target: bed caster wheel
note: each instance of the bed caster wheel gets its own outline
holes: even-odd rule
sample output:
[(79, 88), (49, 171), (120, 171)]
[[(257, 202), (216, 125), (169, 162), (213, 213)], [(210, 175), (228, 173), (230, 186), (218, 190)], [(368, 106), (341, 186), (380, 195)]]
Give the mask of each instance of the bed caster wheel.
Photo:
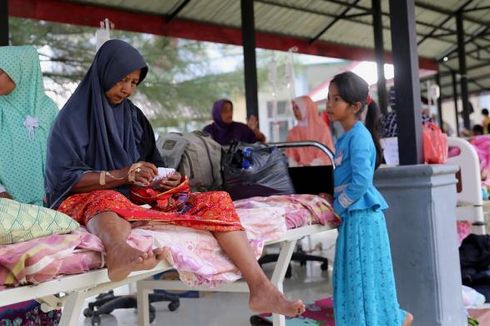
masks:
[(93, 310), (89, 308), (85, 308), (83, 311), (83, 315), (88, 318), (92, 317), (93, 315)]
[(328, 268), (328, 262), (323, 262), (320, 267), (321, 267), (322, 272), (323, 271), (326, 271)]
[(168, 308), (170, 311), (174, 311), (178, 309), (180, 305), (181, 304), (177, 301), (174, 301), (168, 304)]

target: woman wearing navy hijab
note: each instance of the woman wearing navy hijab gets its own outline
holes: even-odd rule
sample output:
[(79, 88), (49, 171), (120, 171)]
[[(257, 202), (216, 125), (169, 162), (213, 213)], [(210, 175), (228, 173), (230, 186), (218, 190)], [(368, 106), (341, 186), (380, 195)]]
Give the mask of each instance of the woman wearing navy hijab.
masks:
[[(128, 98), (147, 75), (148, 68), (139, 52), (127, 43), (119, 40), (110, 40), (99, 49), (88, 72), (56, 119), (48, 141), (46, 180), (47, 201), (50, 207), (55, 208), (71, 216), (102, 240), (105, 247), (109, 278), (114, 281), (122, 280), (133, 271), (153, 268), (163, 256), (160, 248), (145, 253), (130, 246), (127, 241), (131, 228), (131, 220), (157, 220), (198, 229), (211, 231), (223, 249), (241, 272), (248, 284), (250, 291), (249, 305), (252, 310), (259, 312), (272, 312), (291, 316), (304, 312), (304, 305), (301, 300), (289, 301), (270, 282), (258, 265), (229, 195), (224, 192), (189, 193), (184, 205), (171, 211), (143, 208), (131, 202), (127, 197), (131, 188), (136, 184), (150, 185), (157, 174), (157, 166), (162, 166), (163, 162), (156, 148), (151, 125), (141, 111)], [(159, 181), (157, 187), (163, 191), (180, 189), (186, 180), (177, 172)]]

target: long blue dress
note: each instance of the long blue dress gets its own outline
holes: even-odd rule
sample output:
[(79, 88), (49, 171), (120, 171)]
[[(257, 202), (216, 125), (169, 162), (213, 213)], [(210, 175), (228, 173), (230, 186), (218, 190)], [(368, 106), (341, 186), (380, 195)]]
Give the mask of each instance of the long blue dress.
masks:
[(405, 317), (405, 312), (400, 309), (397, 298), (388, 236), (384, 216), (382, 211), (388, 207), (387, 203), (373, 185), (376, 152), (370, 133), (361, 122), (357, 122), (351, 129), (340, 137), (336, 145), (336, 152), (335, 159), (337, 166), (334, 173), (334, 208), (336, 212), (342, 219), (337, 240), (333, 275), (334, 297), (334, 308), (335, 322), (337, 326), (393, 326), (401, 325)]

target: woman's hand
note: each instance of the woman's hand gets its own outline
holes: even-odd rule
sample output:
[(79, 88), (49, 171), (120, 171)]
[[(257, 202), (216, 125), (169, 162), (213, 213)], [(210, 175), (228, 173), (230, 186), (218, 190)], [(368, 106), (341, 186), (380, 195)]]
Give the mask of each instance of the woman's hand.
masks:
[(251, 114), (247, 121), (247, 124), (250, 129), (254, 131), (257, 130), (258, 130), (258, 121), (256, 116)]
[(170, 175), (166, 178), (163, 178), (160, 182), (158, 186), (161, 189), (167, 191), (165, 190), (169, 190), (179, 185), (181, 181), (182, 176), (181, 175), (179, 172), (174, 172), (174, 173)]
[(141, 161), (137, 163), (134, 163), (140, 165), (135, 168), (130, 167), (128, 173), (128, 177), (130, 173), (134, 173), (134, 181), (129, 183), (131, 183), (139, 185), (146, 186), (150, 185), (153, 180), (158, 173), (157, 167), (153, 164), (148, 162)]

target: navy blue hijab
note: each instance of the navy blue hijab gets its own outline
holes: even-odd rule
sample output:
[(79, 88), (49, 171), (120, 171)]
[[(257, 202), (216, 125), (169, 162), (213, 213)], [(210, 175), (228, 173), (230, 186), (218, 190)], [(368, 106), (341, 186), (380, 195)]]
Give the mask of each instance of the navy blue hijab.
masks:
[[(138, 161), (148, 161), (162, 167), (163, 163), (156, 148), (153, 131), (150, 124), (141, 111), (128, 99), (116, 105), (111, 105), (104, 94), (126, 76), (137, 69), (141, 70), (139, 84), (145, 78), (148, 68), (141, 54), (129, 44), (120, 40), (109, 40), (98, 51), (91, 66), (82, 81), (56, 118), (48, 140), (46, 178), (47, 204), (54, 209), (69, 195), (71, 189), (80, 179), (84, 173), (125, 168)], [(126, 193), (128, 187), (121, 187), (119, 191)]]

